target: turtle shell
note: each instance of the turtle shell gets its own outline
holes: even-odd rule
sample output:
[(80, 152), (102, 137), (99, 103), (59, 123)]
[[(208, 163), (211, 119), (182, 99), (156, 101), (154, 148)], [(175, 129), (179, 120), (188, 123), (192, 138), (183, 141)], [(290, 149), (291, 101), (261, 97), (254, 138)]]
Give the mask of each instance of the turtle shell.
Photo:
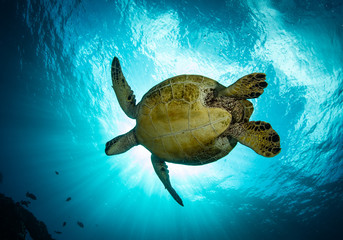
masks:
[[(143, 98), (139, 105), (137, 120), (136, 132), (137, 140), (154, 154), (163, 159), (170, 162), (195, 165), (204, 163), (213, 156), (220, 154), (223, 150), (218, 145), (217, 140), (218, 136), (224, 132), (229, 126), (232, 118), (231, 114), (223, 108), (207, 107), (205, 104), (205, 97), (210, 89), (219, 89), (224, 87), (212, 79), (197, 75), (181, 75), (165, 80), (151, 89)], [(221, 157), (222, 156), (212, 160), (213, 161)]]

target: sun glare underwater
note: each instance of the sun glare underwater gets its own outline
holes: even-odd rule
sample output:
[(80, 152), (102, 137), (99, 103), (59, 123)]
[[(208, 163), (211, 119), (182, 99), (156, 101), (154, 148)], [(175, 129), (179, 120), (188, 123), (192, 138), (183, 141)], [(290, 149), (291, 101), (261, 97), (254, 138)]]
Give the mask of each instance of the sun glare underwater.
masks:
[[(47, 229), (54, 239), (309, 239), (343, 239), (343, 132), (343, 1), (263, 0), (259, 1), (219, 0), (164, 1), (125, 0), (19, 1), (2, 1), (1, 14), (1, 135), (0, 192), (18, 202), (28, 199), (27, 191), (36, 196), (26, 208), (47, 225)], [(239, 143), (229, 155), (213, 163), (200, 166), (187, 166), (168, 163), (170, 178), (173, 186), (183, 199), (184, 207), (180, 207), (165, 189), (155, 173), (150, 160), (150, 152), (140, 145), (120, 155), (106, 156), (104, 150), (107, 141), (132, 129), (136, 122), (126, 116), (120, 107), (112, 87), (111, 76), (111, 61), (115, 55), (119, 58), (126, 78), (139, 101), (150, 88), (168, 78), (183, 74), (199, 74), (216, 80), (227, 87), (243, 76), (255, 72), (266, 72), (268, 85), (261, 97), (251, 100), (255, 109), (250, 120), (269, 122), (280, 136), (282, 151), (275, 158), (265, 158)]]

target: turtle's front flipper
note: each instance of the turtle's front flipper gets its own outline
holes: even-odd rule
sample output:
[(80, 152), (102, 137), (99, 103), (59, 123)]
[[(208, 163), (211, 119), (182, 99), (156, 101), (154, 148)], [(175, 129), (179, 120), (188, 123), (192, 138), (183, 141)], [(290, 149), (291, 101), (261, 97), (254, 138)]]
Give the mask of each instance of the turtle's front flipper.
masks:
[(263, 156), (268, 157), (273, 157), (277, 155), (281, 151), (280, 144), (280, 138), (276, 131), (272, 128), (270, 124), (262, 121), (252, 121), (244, 123), (238, 123), (234, 124), (229, 128), (228, 133), (242, 144), (247, 146), (253, 149), (257, 153)]
[(153, 166), (154, 169), (157, 175), (162, 182), (165, 187), (175, 200), (182, 206), (184, 206), (182, 200), (176, 192), (171, 185), (169, 177), (169, 171), (165, 161), (154, 155), (151, 155), (151, 159)]
[(136, 104), (135, 95), (134, 95), (123, 74), (121, 68), (119, 61), (117, 57), (114, 57), (112, 64), (111, 72), (113, 87), (114, 90), (118, 100), (121, 107), (128, 117), (135, 119), (136, 117)]
[(241, 78), (235, 82), (235, 83), (224, 89), (219, 92), (219, 96), (226, 96), (239, 99), (247, 99), (256, 98), (260, 96), (264, 91), (264, 88), (266, 88), (268, 84), (265, 82), (266, 76), (266, 74), (262, 73), (252, 73)]

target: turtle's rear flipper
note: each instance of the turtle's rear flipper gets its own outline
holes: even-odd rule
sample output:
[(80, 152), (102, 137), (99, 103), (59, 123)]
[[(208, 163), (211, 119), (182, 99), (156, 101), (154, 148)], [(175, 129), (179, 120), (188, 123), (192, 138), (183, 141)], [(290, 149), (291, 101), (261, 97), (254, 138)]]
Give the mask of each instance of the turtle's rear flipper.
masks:
[(252, 121), (245, 123), (237, 123), (232, 125), (229, 130), (229, 134), (233, 137), (237, 139), (240, 143), (249, 147), (253, 149), (257, 153), (263, 156), (268, 157), (273, 157), (277, 155), (281, 151), (280, 144), (280, 138), (276, 131), (272, 128), (270, 124), (262, 121)]
[(264, 88), (266, 88), (268, 84), (265, 80), (266, 78), (266, 74), (262, 73), (252, 73), (241, 78), (235, 82), (235, 83), (224, 89), (219, 92), (219, 96), (226, 96), (239, 99), (247, 99), (256, 98), (260, 96), (264, 91)]
[(114, 57), (113, 61), (112, 62), (111, 72), (113, 88), (117, 97), (118, 100), (121, 107), (128, 117), (135, 119), (136, 117), (136, 104), (135, 95), (134, 95), (123, 74), (121, 68), (119, 61), (117, 57)]
[(157, 175), (162, 182), (165, 187), (175, 200), (182, 206), (184, 206), (182, 200), (178, 194), (176, 192), (171, 185), (169, 177), (169, 171), (165, 161), (154, 155), (151, 155), (151, 159), (153, 166), (154, 169)]
[(242, 101), (241, 99), (241, 102), (244, 108), (244, 112), (242, 113), (244, 113), (243, 120), (244, 122), (248, 122), (253, 112), (254, 108), (252, 103), (248, 100), (243, 99)]

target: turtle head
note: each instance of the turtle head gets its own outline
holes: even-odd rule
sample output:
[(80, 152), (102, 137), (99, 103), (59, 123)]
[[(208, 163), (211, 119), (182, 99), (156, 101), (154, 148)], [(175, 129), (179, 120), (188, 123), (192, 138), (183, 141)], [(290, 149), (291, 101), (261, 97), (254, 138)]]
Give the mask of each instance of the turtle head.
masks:
[(136, 146), (138, 143), (136, 138), (134, 129), (129, 132), (125, 134), (118, 136), (107, 142), (106, 145), (105, 151), (106, 155), (114, 155), (126, 152), (127, 151), (134, 146)]
[(126, 151), (122, 151), (122, 148), (118, 146), (122, 145), (121, 144), (117, 144), (120, 139), (120, 136), (119, 136), (117, 137), (116, 137), (106, 143), (106, 146), (105, 151), (106, 155), (111, 155), (119, 154), (121, 153)]

